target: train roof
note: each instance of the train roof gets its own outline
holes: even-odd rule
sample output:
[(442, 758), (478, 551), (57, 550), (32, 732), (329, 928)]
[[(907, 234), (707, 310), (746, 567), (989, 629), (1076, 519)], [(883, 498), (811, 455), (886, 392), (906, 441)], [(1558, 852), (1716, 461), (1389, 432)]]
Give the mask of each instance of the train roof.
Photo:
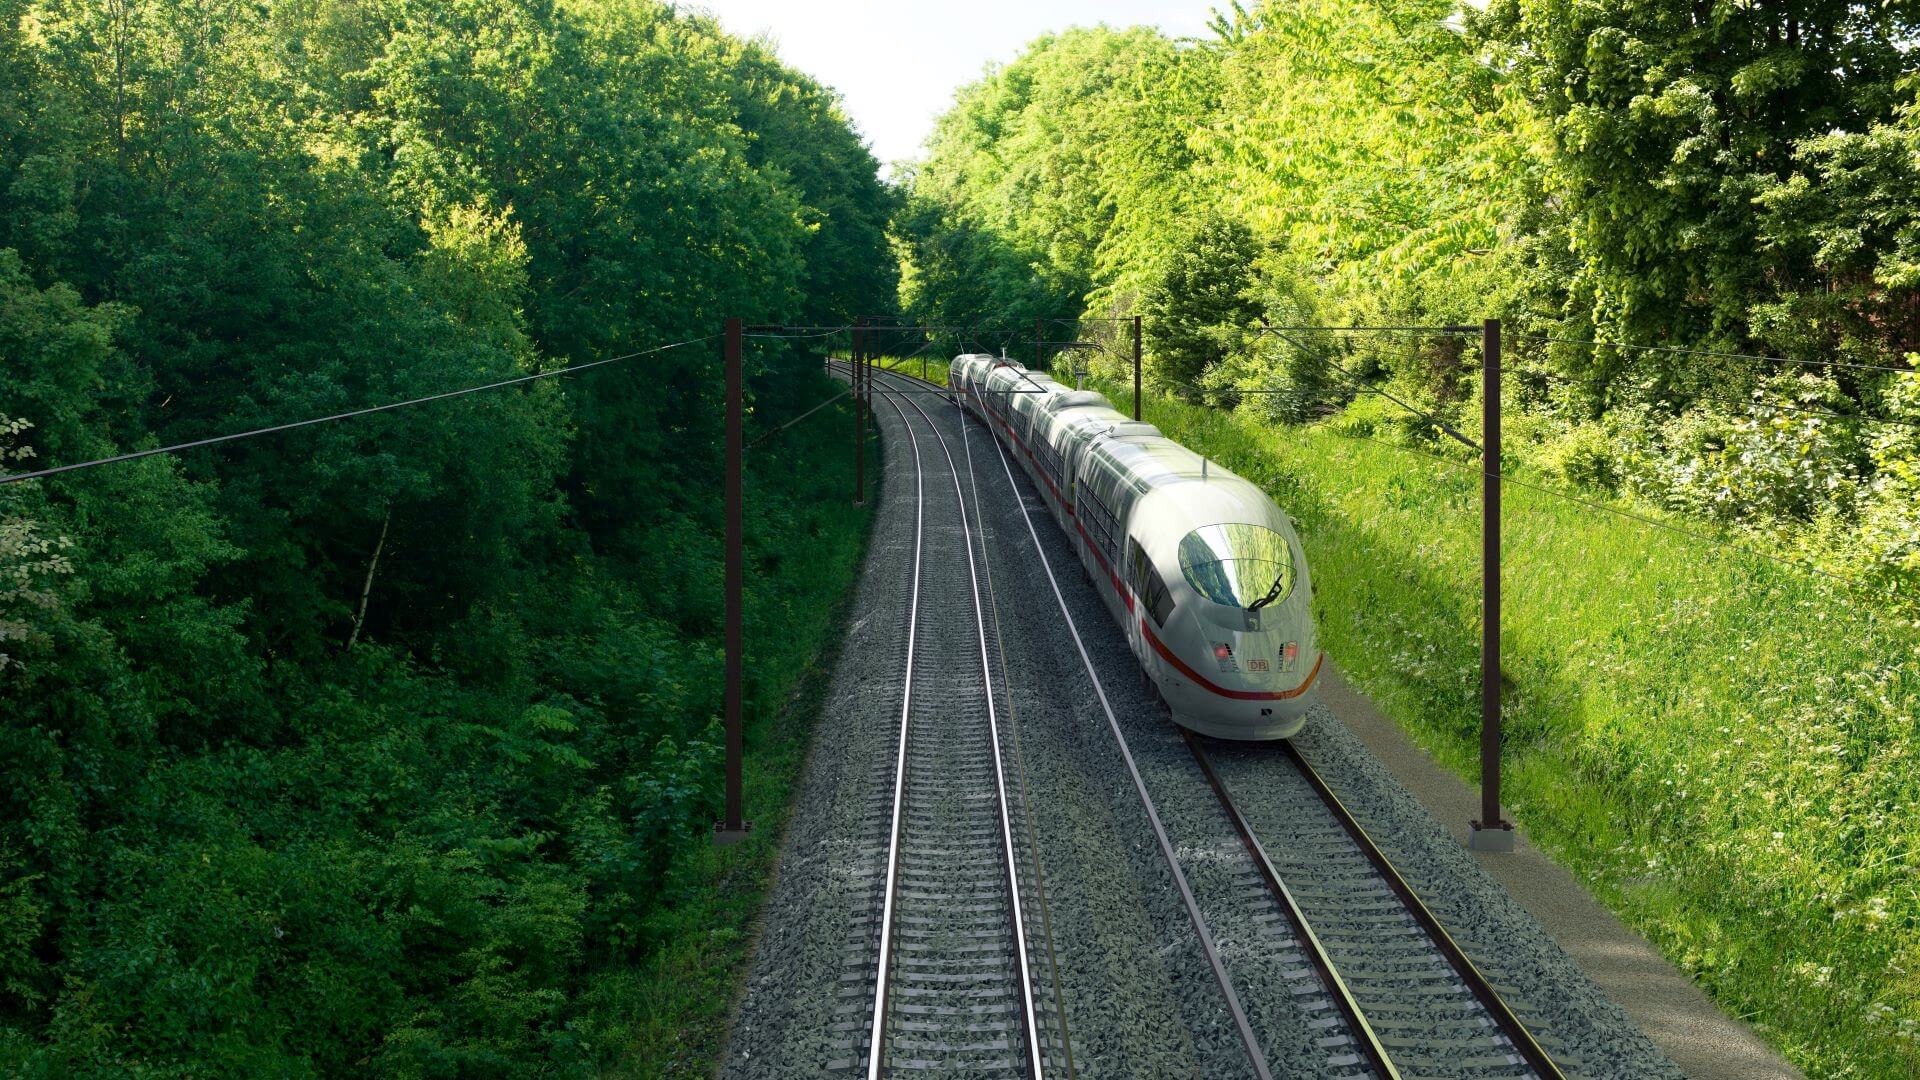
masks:
[(1051, 411), (1060, 411), (1072, 408), (1099, 407), (1111, 410), (1113, 408), (1109, 399), (1096, 391), (1067, 389), (1063, 386), (1062, 391), (1054, 395), (1045, 405)]
[(1202, 477), (1204, 464), (1200, 455), (1177, 443), (1163, 437), (1141, 437), (1102, 440), (1096, 444), (1093, 452), (1096, 458), (1105, 458), (1140, 491), (1146, 487), (1187, 478), (1198, 480)]
[(1104, 459), (1138, 493), (1196, 484), (1214, 490), (1210, 493), (1192, 492), (1193, 498), (1208, 502), (1233, 502), (1256, 496), (1262, 503), (1270, 501), (1257, 486), (1217, 463), (1172, 440), (1156, 434), (1152, 436), (1124, 437), (1097, 441), (1093, 452), (1095, 460)]

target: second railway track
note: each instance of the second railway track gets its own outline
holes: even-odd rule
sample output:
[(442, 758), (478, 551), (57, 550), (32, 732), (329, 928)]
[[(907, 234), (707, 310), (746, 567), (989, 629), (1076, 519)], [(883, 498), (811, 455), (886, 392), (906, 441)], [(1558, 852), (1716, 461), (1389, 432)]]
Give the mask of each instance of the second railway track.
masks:
[[(1560, 1064), (1465, 953), (1344, 804), (1292, 743), (1235, 747), (1183, 732), (1184, 740), (1247, 849), (1261, 867), (1263, 880), (1313, 939), (1319, 962), (1341, 982), (1382, 1072), (1398, 1077), (1563, 1079)], [(1241, 780), (1260, 787), (1261, 805), (1251, 818), (1234, 796), (1233, 787), (1207, 747), (1224, 748)]]

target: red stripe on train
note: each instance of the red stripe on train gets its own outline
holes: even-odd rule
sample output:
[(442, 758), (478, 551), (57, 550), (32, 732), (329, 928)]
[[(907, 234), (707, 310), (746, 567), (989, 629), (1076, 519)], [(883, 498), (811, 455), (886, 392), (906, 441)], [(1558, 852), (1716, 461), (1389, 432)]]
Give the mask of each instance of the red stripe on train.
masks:
[(1288, 700), (1304, 694), (1316, 679), (1324, 663), (1325, 653), (1321, 653), (1307, 679), (1292, 691), (1270, 692), (1234, 690), (1219, 686), (1207, 679), (1180, 659), (1154, 634), (1150, 625), (1143, 620), (1142, 626), (1150, 643), (1161, 656), (1183, 674), (1207, 691), (1217, 695), (1237, 700), (1266, 701)]

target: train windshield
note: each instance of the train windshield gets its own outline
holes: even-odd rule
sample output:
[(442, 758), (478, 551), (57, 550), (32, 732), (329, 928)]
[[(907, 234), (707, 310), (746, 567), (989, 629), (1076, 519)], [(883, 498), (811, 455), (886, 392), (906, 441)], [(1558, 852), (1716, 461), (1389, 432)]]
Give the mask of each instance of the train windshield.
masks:
[(1291, 550), (1284, 536), (1268, 528), (1248, 524), (1221, 524), (1207, 526), (1189, 533), (1179, 544), (1179, 559), (1184, 576), (1193, 589), (1215, 603), (1254, 610), (1285, 600), (1292, 590), (1295, 576)]

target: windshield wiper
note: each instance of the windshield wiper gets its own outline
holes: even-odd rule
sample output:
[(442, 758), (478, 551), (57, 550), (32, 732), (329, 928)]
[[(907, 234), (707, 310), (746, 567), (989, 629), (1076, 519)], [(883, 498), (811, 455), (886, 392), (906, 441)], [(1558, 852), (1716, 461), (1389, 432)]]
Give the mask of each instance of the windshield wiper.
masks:
[(1266, 595), (1249, 605), (1247, 611), (1255, 612), (1281, 598), (1284, 587), (1288, 584), (1288, 574), (1284, 570), (1278, 576)]

